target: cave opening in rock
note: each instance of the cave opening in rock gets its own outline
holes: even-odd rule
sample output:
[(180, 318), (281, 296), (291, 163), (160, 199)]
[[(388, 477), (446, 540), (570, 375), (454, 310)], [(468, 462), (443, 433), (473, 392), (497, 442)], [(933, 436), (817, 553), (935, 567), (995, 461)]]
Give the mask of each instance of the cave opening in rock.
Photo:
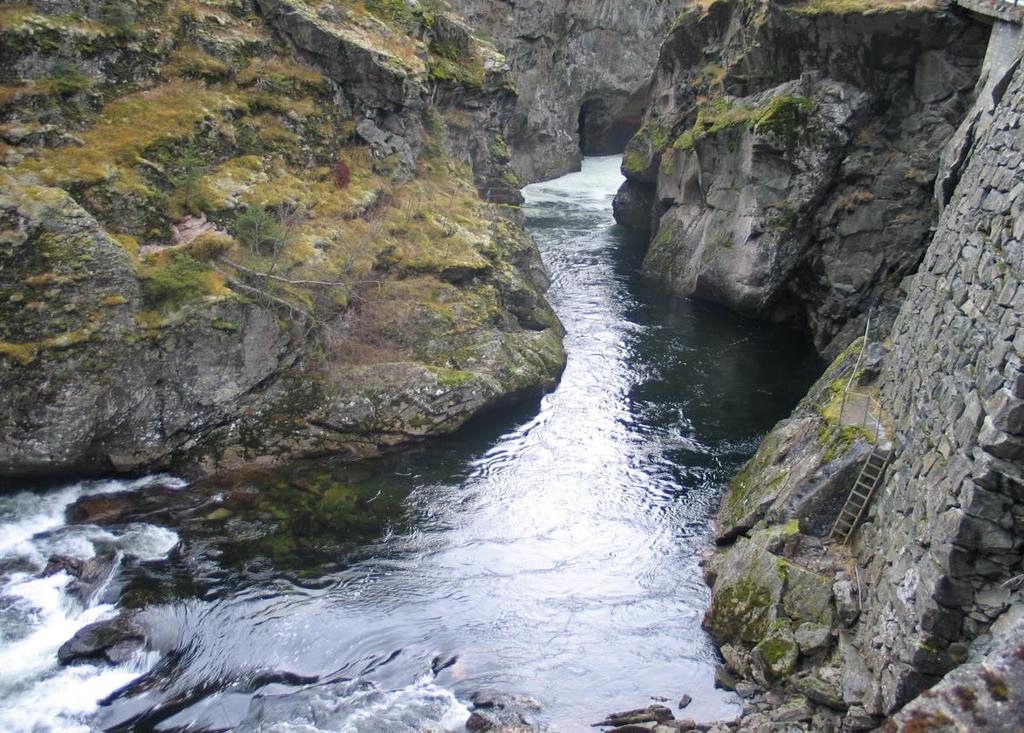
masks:
[(581, 152), (585, 155), (608, 155), (622, 152), (626, 144), (639, 128), (641, 122), (642, 110), (628, 100), (611, 98), (602, 96), (588, 98), (581, 104), (578, 117), (578, 137)]

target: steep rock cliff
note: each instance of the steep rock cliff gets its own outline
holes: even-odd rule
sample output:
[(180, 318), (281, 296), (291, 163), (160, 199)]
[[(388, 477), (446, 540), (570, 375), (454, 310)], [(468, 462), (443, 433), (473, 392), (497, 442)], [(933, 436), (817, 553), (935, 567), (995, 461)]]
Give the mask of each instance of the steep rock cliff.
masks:
[(535, 247), (518, 224), (517, 192), (503, 135), (515, 102), (504, 57), (436, 3), (349, 2), (313, 3), (291, 0), (101, 3), (60, 0), (0, 8), (0, 381), (0, 476), (143, 470), (178, 462), (212, 467), (336, 452), (360, 455), (457, 427), (490, 404), (552, 386), (563, 362), (559, 324), (542, 296), (547, 281)]
[(662, 36), (686, 0), (646, 0), (626, 3), (615, 0), (453, 0), (453, 4), (472, 26), (490, 35), (509, 61), (519, 94), (508, 132), (514, 167), (523, 180), (532, 181), (553, 177), (578, 168), (582, 153), (596, 155), (619, 152), (640, 123), (648, 94), (648, 86)]
[(863, 313), (877, 302), (876, 319), (893, 317), (902, 297), (901, 281), (915, 270), (928, 243), (937, 212), (932, 196), (941, 149), (967, 113), (984, 54), (987, 30), (920, 3), (743, 2), (723, 0), (682, 12), (662, 47), (644, 126), (628, 146), (623, 168), (628, 180), (620, 194), (619, 217), (623, 223), (649, 222), (654, 235), (644, 269), (675, 292), (721, 302), (745, 313), (809, 329), (822, 353), (833, 358), (863, 327)]
[[(945, 190), (948, 203), (884, 348), (876, 344), (869, 368), (855, 374), (850, 352), (843, 355), (793, 418), (778, 425), (732, 486), (718, 518), (722, 541), (747, 534), (708, 565), (715, 591), (707, 622), (722, 642), (732, 671), (811, 705), (817, 730), (862, 730), (874, 727), (954, 669), (953, 673), (886, 724), (885, 730), (1004, 730), (1023, 694), (1018, 663), (1024, 539), (1024, 242), (1024, 75), (1019, 61), (987, 85), (966, 130), (956, 186)], [(841, 395), (849, 383), (862, 385), (853, 394), (878, 397), (869, 414), (882, 422), (881, 440), (890, 441), (894, 456), (877, 496), (849, 548), (835, 547), (826, 552), (818, 539), (839, 510), (823, 477), (833, 475), (836, 461), (855, 460), (864, 432), (828, 455), (813, 447), (818, 423), (793, 426), (829, 389)], [(774, 590), (763, 569), (774, 564), (794, 563), (832, 584), (829, 605), (836, 613), (823, 642), (806, 654), (800, 647), (783, 676), (764, 678), (765, 648), (742, 630), (751, 623), (768, 625), (785, 615), (787, 586)], [(741, 730), (750, 730), (777, 715), (766, 708), (742, 721)], [(800, 508), (816, 504), (817, 511), (801, 515)]]

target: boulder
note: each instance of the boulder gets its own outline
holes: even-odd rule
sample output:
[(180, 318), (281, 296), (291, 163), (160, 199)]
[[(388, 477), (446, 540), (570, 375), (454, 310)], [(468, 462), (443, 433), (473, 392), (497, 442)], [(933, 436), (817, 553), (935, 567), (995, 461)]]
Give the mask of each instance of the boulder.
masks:
[(146, 635), (144, 629), (130, 617), (122, 615), (110, 620), (96, 622), (85, 626), (59, 648), (57, 654), (59, 661), (63, 666), (80, 662), (104, 662), (116, 665), (128, 661), (138, 651), (143, 648), (146, 642)]

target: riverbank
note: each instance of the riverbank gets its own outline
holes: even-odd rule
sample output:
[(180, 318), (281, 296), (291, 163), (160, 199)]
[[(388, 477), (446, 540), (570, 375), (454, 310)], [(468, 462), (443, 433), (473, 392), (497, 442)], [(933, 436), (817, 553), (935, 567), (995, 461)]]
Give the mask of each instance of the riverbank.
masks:
[[(405, 455), (355, 464), (319, 460), (290, 466), (286, 472), (250, 471), (188, 485), (76, 497), (65, 519), (62, 504), (38, 541), (66, 533), (101, 539), (142, 523), (174, 532), (179, 544), (166, 559), (125, 558), (101, 601), (131, 615), (149, 641), (146, 668), (118, 665), (112, 669), (140, 679), (99, 711), (67, 716), (62, 725), (170, 719), (164, 709), (173, 700), (173, 720), (213, 728), (227, 720), (240, 727), (306, 719), (311, 710), (339, 725), (403, 726), (465, 724), (473, 694), (486, 686), (539, 699), (532, 721), (570, 731), (585, 729), (610, 707), (626, 710), (654, 695), (675, 700), (692, 695), (687, 714), (704, 722), (733, 715), (738, 708), (713, 683), (716, 654), (699, 623), (708, 597), (697, 558), (712, 542), (707, 527), (721, 486), (749, 455), (759, 434), (784, 414), (820, 367), (808, 345), (792, 334), (736, 318), (716, 307), (656, 296), (638, 273), (644, 244), (612, 223), (610, 201), (621, 180), (618, 157), (587, 160), (583, 172), (527, 189), (526, 222), (540, 246), (553, 283), (548, 296), (565, 327), (568, 362), (559, 386), (537, 406), (527, 404), (475, 422), (470, 429)], [(61, 677), (55, 654), (58, 641), (32, 684), (45, 687)], [(102, 680), (107, 666), (90, 662), (70, 668), (84, 680)], [(99, 539), (74, 546), (90, 558), (107, 546)], [(33, 561), (19, 559), (27, 573), (43, 569), (46, 552)], [(53, 490), (26, 495), (46, 503)]]

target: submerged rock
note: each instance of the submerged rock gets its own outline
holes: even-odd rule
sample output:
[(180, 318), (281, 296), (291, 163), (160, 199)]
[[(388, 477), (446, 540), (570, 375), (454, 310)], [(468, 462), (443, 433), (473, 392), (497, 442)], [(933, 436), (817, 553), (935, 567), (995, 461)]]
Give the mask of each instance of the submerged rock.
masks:
[(663, 723), (674, 719), (671, 709), (661, 705), (653, 705), (645, 708), (635, 709), (608, 714), (602, 722), (593, 724), (597, 726), (607, 726), (616, 727), (649, 722)]
[(512, 695), (494, 688), (484, 688), (474, 693), (471, 698), (472, 712), (466, 723), (466, 728), (471, 731), (494, 731), (508, 733), (517, 733), (521, 731), (535, 731), (544, 730), (536, 721), (535, 714), (541, 710), (541, 704), (533, 698), (521, 695)]

